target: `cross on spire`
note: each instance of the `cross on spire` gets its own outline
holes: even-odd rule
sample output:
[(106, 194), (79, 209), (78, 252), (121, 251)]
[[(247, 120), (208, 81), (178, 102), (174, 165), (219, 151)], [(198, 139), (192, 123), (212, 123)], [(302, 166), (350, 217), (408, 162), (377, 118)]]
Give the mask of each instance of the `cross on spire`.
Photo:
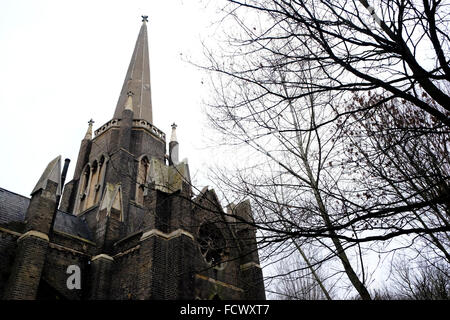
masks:
[(86, 134), (84, 138), (85, 139), (91, 140), (92, 138), (92, 127), (94, 122), (92, 118), (88, 121), (88, 128)]
[(177, 126), (175, 123), (175, 121), (171, 126), (172, 130), (170, 142), (177, 142), (176, 130)]
[(142, 22), (148, 22), (148, 16), (144, 15), (140, 16), (142, 17)]

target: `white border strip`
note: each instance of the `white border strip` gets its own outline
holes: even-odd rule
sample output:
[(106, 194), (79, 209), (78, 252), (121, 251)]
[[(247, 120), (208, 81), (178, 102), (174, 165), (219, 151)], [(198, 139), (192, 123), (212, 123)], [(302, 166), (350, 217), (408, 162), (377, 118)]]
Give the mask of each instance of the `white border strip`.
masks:
[(194, 240), (194, 236), (190, 233), (184, 230), (180, 229), (178, 229), (168, 234), (167, 234), (156, 229), (153, 229), (146, 232), (141, 236), (140, 241), (143, 241), (153, 236), (158, 236), (163, 238), (167, 240), (183, 235), (187, 236), (193, 240)]

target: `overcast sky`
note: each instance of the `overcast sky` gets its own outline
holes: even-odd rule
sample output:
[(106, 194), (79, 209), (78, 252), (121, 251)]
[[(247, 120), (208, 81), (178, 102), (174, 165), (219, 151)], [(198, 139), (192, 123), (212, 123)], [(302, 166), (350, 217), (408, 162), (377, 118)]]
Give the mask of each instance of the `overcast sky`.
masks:
[(141, 23), (141, 15), (149, 15), (148, 29), (154, 125), (170, 136), (170, 123), (178, 123), (177, 137), (180, 144), (180, 159), (188, 157), (191, 171), (199, 184), (206, 184), (204, 165), (208, 164), (209, 155), (202, 138), (208, 135), (205, 118), (202, 112), (202, 103), (207, 93), (201, 83), (205, 77), (203, 73), (185, 61), (185, 57), (200, 58), (202, 51), (201, 40), (214, 31), (211, 22), (215, 18), (211, 8), (202, 6), (199, 1), (153, 1), (145, 0), (111, 1), (1, 0), (0, 5), (0, 106), (1, 110), (0, 143), (0, 187), (28, 196), (49, 161), (58, 155), (72, 160), (66, 182), (72, 178), (80, 143), (86, 131), (88, 119), (94, 118), (94, 131), (112, 118)]
[(198, 61), (202, 56), (202, 40), (215, 33), (217, 26), (212, 24), (220, 17), (210, 3), (206, 8), (197, 0), (173, 0), (167, 1), (145, 0), (94, 0), (63, 1), (51, 0), (0, 0), (0, 136), (0, 187), (28, 196), (48, 163), (58, 155), (72, 160), (66, 182), (72, 179), (81, 140), (85, 134), (89, 119), (94, 118), (94, 131), (112, 118), (141, 24), (141, 15), (149, 15), (148, 26), (153, 117), (153, 124), (170, 137), (170, 125), (174, 122), (178, 124), (177, 135), (180, 146), (180, 159), (188, 158), (191, 175), (195, 184), (200, 188), (212, 182), (207, 179), (207, 167), (212, 166), (221, 154), (213, 154), (206, 139), (210, 134), (202, 109), (209, 93), (201, 83), (208, 81), (205, 74), (185, 61), (189, 58)]

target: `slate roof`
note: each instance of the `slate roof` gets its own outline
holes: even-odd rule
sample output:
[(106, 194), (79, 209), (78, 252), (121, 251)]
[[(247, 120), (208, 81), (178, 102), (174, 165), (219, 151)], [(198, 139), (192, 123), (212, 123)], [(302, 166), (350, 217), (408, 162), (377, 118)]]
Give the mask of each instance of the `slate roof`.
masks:
[[(29, 205), (30, 199), (26, 197), (2, 188), (0, 188), (0, 226), (13, 222), (24, 222), (26, 211)], [(58, 210), (55, 222), (54, 230), (62, 232), (88, 240), (93, 240), (92, 234), (87, 225), (86, 221), (74, 215)]]
[(128, 96), (130, 90), (133, 94), (133, 103), (134, 119), (143, 119), (152, 124), (152, 109), (151, 94), (150, 79), (149, 56), (148, 44), (147, 27), (145, 20), (143, 20), (133, 53), (117, 104), (114, 115), (114, 118), (121, 118)]
[(30, 200), (29, 198), (22, 196), (2, 188), (0, 188), (0, 225), (6, 224), (12, 222), (23, 222), (25, 218), (26, 210), (29, 204)]
[(74, 215), (58, 210), (55, 222), (55, 230), (59, 231), (79, 237), (92, 241), (93, 239), (90, 230), (87, 225), (86, 221)]

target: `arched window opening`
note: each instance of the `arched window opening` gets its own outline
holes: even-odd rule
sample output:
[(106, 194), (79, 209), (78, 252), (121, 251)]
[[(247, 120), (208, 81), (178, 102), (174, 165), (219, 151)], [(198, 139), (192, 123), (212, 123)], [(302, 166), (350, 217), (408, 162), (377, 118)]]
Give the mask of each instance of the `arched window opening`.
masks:
[(91, 169), (91, 180), (89, 184), (89, 190), (87, 196), (86, 208), (90, 208), (94, 204), (95, 192), (96, 185), (98, 181), (98, 165), (97, 161), (94, 161), (94, 162)]
[(120, 186), (119, 188), (116, 193), (115, 192), (114, 199), (112, 205), (111, 214), (111, 218), (121, 221), (122, 221), (122, 204), (121, 191)]
[(136, 195), (135, 199), (138, 204), (143, 204), (144, 197), (145, 193), (145, 189), (147, 186), (148, 181), (149, 165), (150, 167), (149, 161), (147, 157), (143, 157), (139, 162), (138, 167), (137, 181), (136, 190)]
[(106, 167), (105, 158), (103, 155), (100, 159), (98, 166), (98, 176), (96, 181), (95, 190), (94, 204), (98, 203), (100, 199), (101, 195), (101, 187), (103, 184), (104, 176)]
[(200, 247), (200, 251), (204, 258), (207, 263), (215, 268), (222, 269), (225, 265), (224, 263), (228, 255), (228, 251), (226, 247), (226, 241), (221, 232), (213, 223), (206, 223), (201, 226), (199, 230), (198, 241)]
[(80, 183), (81, 189), (80, 187), (79, 200), (79, 212), (83, 211), (85, 209), (86, 205), (88, 191), (90, 178), (90, 174), (91, 170), (89, 165), (88, 164), (83, 172), (82, 177)]

